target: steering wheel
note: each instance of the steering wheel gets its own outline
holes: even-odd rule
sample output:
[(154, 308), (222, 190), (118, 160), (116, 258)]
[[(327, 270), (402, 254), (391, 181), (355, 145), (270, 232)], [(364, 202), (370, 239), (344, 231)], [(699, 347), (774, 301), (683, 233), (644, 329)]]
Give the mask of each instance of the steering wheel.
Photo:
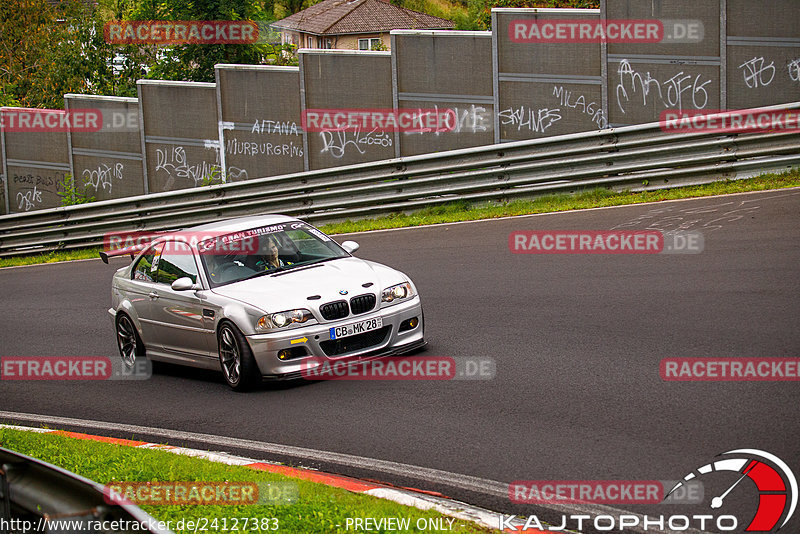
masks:
[(225, 275), (227, 274), (229, 275), (234, 268), (239, 269), (243, 267), (234, 261), (227, 261), (219, 266), (214, 274), (214, 278), (216, 278), (215, 282), (227, 282), (231, 277)]

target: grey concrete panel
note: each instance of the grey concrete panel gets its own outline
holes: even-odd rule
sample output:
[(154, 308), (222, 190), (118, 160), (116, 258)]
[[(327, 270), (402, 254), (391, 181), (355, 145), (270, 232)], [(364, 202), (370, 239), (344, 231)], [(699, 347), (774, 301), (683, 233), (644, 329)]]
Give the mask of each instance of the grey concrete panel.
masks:
[(66, 132), (9, 132), (4, 133), (8, 188), (9, 213), (24, 212), (39, 209), (57, 207), (61, 205), (61, 197), (56, 193), (64, 191), (64, 181), (69, 171), (69, 158)]
[[(392, 109), (392, 97), (391, 54), (387, 52), (365, 52), (301, 50), (299, 55), (305, 96), (305, 110), (314, 109)], [(307, 132), (308, 161), (310, 170), (388, 159), (395, 156), (393, 132), (361, 131), (325, 131), (321, 132)]]
[(85, 191), (97, 200), (105, 200), (145, 194), (141, 141), (139, 105), (137, 99), (89, 95), (80, 95), (68, 94), (65, 98), (65, 106), (69, 109), (99, 109), (102, 115), (102, 129), (97, 132), (71, 132), (70, 136), (72, 157), (72, 166), (77, 187), (83, 185)]
[(21, 160), (68, 165), (69, 161), (67, 137), (66, 132), (48, 131), (46, 132), (5, 132), (6, 156), (7, 160)]
[(431, 132), (404, 132), (400, 134), (401, 155), (406, 156), (486, 145), (494, 143), (494, 106), (488, 103), (468, 104), (462, 102), (422, 101), (400, 101), (400, 107), (406, 109), (417, 109), (434, 110), (439, 113), (450, 109), (455, 119), (455, 125), (451, 131)]
[(69, 172), (67, 166), (61, 169), (53, 168), (43, 168), (8, 164), (8, 171), (9, 181), (8, 181), (10, 213), (17, 213), (61, 206), (61, 197), (57, 194), (64, 191), (64, 181)]
[(75, 180), (78, 185), (82, 184), (86, 193), (98, 200), (106, 200), (144, 194), (144, 183), (143, 168), (141, 159), (132, 159), (111, 155), (105, 156), (73, 154), (73, 167), (75, 171)]
[(139, 105), (137, 99), (105, 96), (66, 94), (65, 99), (66, 106), (70, 109), (98, 109), (102, 115), (102, 129), (97, 132), (71, 132), (71, 148), (127, 153), (140, 152)]
[(516, 20), (521, 20), (543, 22), (549, 20), (580, 20), (599, 21), (599, 10), (531, 10), (495, 10), (497, 22), (494, 29), (497, 33), (498, 51), (498, 70), (500, 75), (512, 73), (547, 75), (573, 75), (600, 76), (601, 66), (600, 41), (592, 43), (574, 43), (566, 42), (544, 43), (529, 43), (513, 42), (509, 34), (509, 25)]
[(739, 109), (800, 101), (800, 47), (750, 46), (728, 46), (727, 80), (728, 96), (728, 109)]
[(796, 0), (727, 0), (727, 36), (749, 37), (796, 38), (800, 37), (800, 6)]
[(601, 104), (602, 89), (599, 84), (539, 83), (506, 81), (501, 83), (502, 104), (498, 111), (501, 141), (521, 140), (600, 129), (607, 125)]
[(395, 85), (398, 109), (452, 110), (454, 122), (452, 131), (404, 132), (398, 136), (401, 156), (405, 156), (484, 145), (494, 143), (493, 86), (491, 67), (492, 55), (491, 32), (466, 32), (397, 30), (392, 32), (395, 64)]
[(663, 110), (720, 110), (720, 69), (719, 65), (688, 61), (680, 62), (645, 60), (632, 60), (617, 58), (610, 58), (608, 71), (609, 111), (609, 121), (612, 126), (644, 123), (658, 121)]
[(303, 171), (303, 157), (304, 151), (300, 113), (299, 68), (292, 67), (254, 66), (246, 65), (216, 65), (216, 71), (219, 87), (223, 142), (228, 182)]
[(219, 151), (214, 147), (148, 142), (146, 156), (148, 164), (148, 178), (151, 192), (157, 192), (168, 191), (204, 185), (215, 179), (218, 184), (221, 170), (219, 160)]
[(602, 103), (602, 59), (600, 39), (587, 43), (575, 42), (535, 43), (515, 42), (510, 33), (510, 27), (516, 21), (543, 23), (563, 20), (596, 22), (600, 20), (599, 10), (522, 9), (518, 10), (494, 9), (497, 48), (496, 59), (498, 73), (497, 122), (500, 141), (521, 140), (600, 129), (607, 125)]
[(392, 31), (395, 41), (394, 52), (396, 56), (398, 74), (397, 83), (398, 93), (425, 93), (485, 96), (492, 94), (491, 59), (491, 32), (454, 32), (446, 31), (432, 32)]
[[(664, 41), (657, 43), (636, 42), (630, 43), (622, 43), (608, 42), (608, 54), (627, 54), (677, 56), (697, 56), (720, 57), (720, 0), (607, 0), (607, 20), (658, 20), (664, 24)], [(670, 42), (671, 38), (677, 37), (682, 28), (692, 31), (683, 22), (689, 23), (697, 20), (702, 26), (702, 39), (698, 42)], [(678, 27), (672, 26), (672, 21), (681, 21)]]
[(140, 80), (138, 84), (141, 108), (144, 120), (144, 132), (146, 136), (204, 139), (217, 139), (217, 112), (215, 84), (206, 83), (176, 82)]
[(145, 150), (146, 172), (149, 192), (166, 191), (220, 182), (222, 178), (219, 148), (219, 126), (217, 116), (217, 97), (215, 84), (207, 83), (140, 80), (137, 84), (141, 109)]

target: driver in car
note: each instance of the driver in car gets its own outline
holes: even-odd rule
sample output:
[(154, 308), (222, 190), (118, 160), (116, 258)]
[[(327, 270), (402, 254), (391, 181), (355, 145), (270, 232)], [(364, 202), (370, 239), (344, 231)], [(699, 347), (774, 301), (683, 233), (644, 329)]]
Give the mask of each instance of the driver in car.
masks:
[(269, 270), (281, 267), (292, 264), (288, 262), (285, 262), (279, 258), (279, 245), (276, 237), (272, 235), (267, 236), (266, 251), (266, 255), (262, 255), (260, 260), (256, 262), (256, 265), (259, 270)]

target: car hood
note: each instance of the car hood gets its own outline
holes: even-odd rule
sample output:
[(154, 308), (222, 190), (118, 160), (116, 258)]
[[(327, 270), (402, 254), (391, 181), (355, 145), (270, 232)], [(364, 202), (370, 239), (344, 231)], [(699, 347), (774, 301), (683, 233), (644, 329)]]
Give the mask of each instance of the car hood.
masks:
[[(408, 280), (401, 272), (375, 262), (350, 257), (325, 262), (305, 268), (298, 268), (222, 286), (212, 289), (214, 293), (248, 303), (270, 313), (299, 308), (318, 309), (321, 304), (333, 301), (347, 299), (366, 293), (373, 293), (379, 296), (383, 288)], [(307, 298), (319, 295), (319, 299), (310, 300)]]

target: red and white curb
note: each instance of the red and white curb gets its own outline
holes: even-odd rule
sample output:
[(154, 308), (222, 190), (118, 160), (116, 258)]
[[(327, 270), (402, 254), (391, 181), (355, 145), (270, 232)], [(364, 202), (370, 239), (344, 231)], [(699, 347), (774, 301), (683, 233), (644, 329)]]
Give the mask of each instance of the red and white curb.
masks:
[[(107, 443), (144, 449), (156, 449), (176, 454), (189, 456), (229, 465), (247, 467), (254, 470), (265, 471), (368, 495), (423, 510), (433, 510), (450, 517), (475, 523), (483, 527), (498, 530), (500, 513), (494, 512), (478, 507), (450, 499), (440, 494), (407, 488), (398, 488), (339, 475), (327, 473), (305, 468), (297, 468), (224, 453), (166, 445), (52, 429), (0, 424), (0, 428), (41, 433), (48, 433), (73, 438)], [(530, 534), (545, 534), (544, 531), (529, 528), (524, 531)], [(525, 523), (516, 519), (512, 522), (515, 527), (521, 527)]]

